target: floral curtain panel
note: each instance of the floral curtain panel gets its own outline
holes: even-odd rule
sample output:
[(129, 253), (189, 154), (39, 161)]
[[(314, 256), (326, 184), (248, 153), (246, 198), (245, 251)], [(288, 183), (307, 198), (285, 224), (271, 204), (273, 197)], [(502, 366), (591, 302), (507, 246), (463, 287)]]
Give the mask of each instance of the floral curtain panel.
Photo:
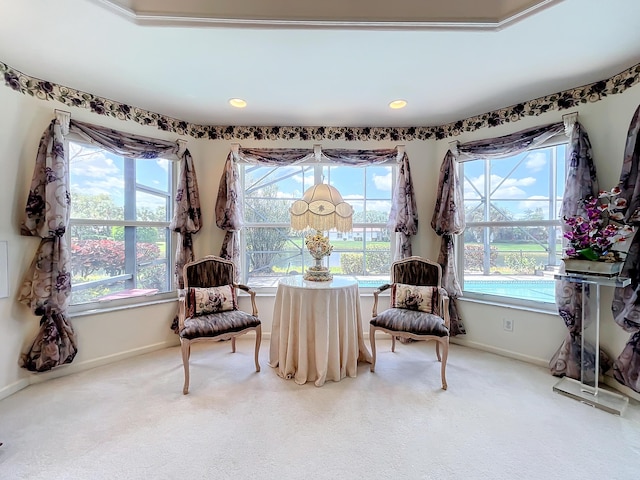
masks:
[[(324, 160), (341, 165), (360, 166), (381, 164), (395, 159), (401, 163), (400, 171), (389, 222), (403, 237), (401, 251), (405, 254), (411, 255), (410, 237), (417, 232), (417, 212), (411, 179), (408, 157), (403, 149), (354, 150), (342, 149), (330, 149), (322, 150), (317, 146), (312, 149), (262, 149), (244, 148), (234, 145), (226, 160), (222, 176), (220, 180), (215, 210), (216, 214), (216, 225), (226, 232), (219, 256), (230, 260), (239, 265), (240, 256), (239, 233), (243, 223), (243, 209), (240, 201), (241, 194), (237, 162), (277, 166), (296, 165), (315, 157), (318, 162)], [(239, 276), (239, 269), (235, 270)]]
[(462, 320), (458, 312), (456, 299), (463, 294), (459, 284), (454, 247), (454, 235), (459, 235), (464, 231), (465, 223), (462, 192), (454, 157), (451, 151), (448, 151), (441, 166), (438, 187), (440, 195), (437, 199), (432, 218), (431, 225), (437, 235), (442, 237), (438, 261), (443, 267), (443, 274), (442, 283), (450, 298), (449, 306), (450, 320), (450, 335), (454, 336), (466, 333)]
[[(125, 133), (98, 126), (71, 120), (66, 112), (57, 112), (57, 116), (41, 139), (24, 219), (21, 228), (21, 235), (39, 236), (43, 239), (24, 281), (19, 300), (29, 306), (35, 315), (42, 315), (39, 333), (28, 351), (21, 359), (21, 366), (34, 371), (45, 371), (62, 364), (71, 362), (77, 351), (75, 334), (67, 316), (68, 305), (71, 288), (67, 243), (64, 237), (69, 220), (71, 201), (69, 190), (68, 165), (68, 156), (64, 150), (65, 135), (72, 133), (78, 135), (86, 142), (97, 145), (114, 154), (134, 158), (177, 158), (179, 151), (191, 178), (185, 181), (186, 188), (189, 192), (186, 203), (193, 201), (191, 205), (182, 205), (181, 210), (193, 216), (184, 222), (193, 234), (200, 228), (200, 209), (192, 161), (188, 150), (181, 151), (178, 143)], [(179, 243), (179, 248), (190, 247), (190, 239)], [(178, 259), (189, 257), (189, 252), (178, 252)], [(176, 264), (176, 276), (180, 267)]]
[[(636, 234), (631, 244), (621, 275), (631, 279), (631, 284), (627, 287), (615, 289), (612, 309), (614, 320), (623, 330), (631, 334), (629, 341), (614, 363), (614, 376), (617, 381), (639, 393), (640, 391), (640, 235)], [(629, 206), (625, 217), (625, 221), (636, 228), (640, 227), (640, 218), (638, 214), (640, 207), (640, 175), (638, 171), (640, 167), (640, 105), (634, 115), (629, 127), (620, 180), (621, 193), (619, 198), (625, 198)]]
[(392, 205), (388, 225), (397, 234), (396, 245), (396, 251), (394, 256), (394, 260), (399, 260), (411, 256), (412, 252), (411, 237), (417, 234), (418, 224), (418, 216), (409, 163), (407, 153), (401, 152), (401, 156), (400, 165), (395, 188), (393, 192)]
[[(589, 286), (559, 279), (556, 283), (556, 302), (560, 316), (563, 320), (568, 331), (566, 338), (551, 359), (549, 365), (551, 373), (555, 376), (566, 376), (576, 379), (581, 379), (581, 364), (593, 366), (593, 368), (585, 368), (584, 372), (588, 376), (582, 380), (588, 383), (594, 379), (588, 377), (591, 372), (595, 373), (595, 347), (585, 340), (583, 352), (582, 323), (583, 314), (582, 295), (589, 295)], [(596, 194), (599, 190), (590, 142), (587, 134), (579, 122), (568, 125), (570, 140), (567, 156), (567, 174), (560, 216), (567, 217), (586, 214), (581, 200), (588, 196)], [(606, 372), (611, 366), (611, 359), (602, 351), (599, 352), (601, 373)], [(584, 314), (586, 322), (591, 316)]]
[(188, 149), (178, 155), (181, 159), (179, 181), (175, 201), (174, 216), (169, 227), (180, 235), (176, 251), (175, 269), (174, 271), (177, 288), (184, 289), (183, 267), (187, 263), (195, 259), (193, 248), (193, 236), (202, 228), (201, 210), (197, 178), (193, 160)]
[(41, 241), (26, 275), (19, 296), (19, 301), (29, 307), (34, 315), (41, 316), (39, 332), (27, 352), (21, 356), (20, 365), (31, 371), (45, 371), (59, 365), (72, 362), (77, 352), (77, 337), (66, 314), (71, 290), (68, 247), (64, 237), (68, 225), (70, 210), (69, 177), (64, 145), (64, 136), (68, 127), (68, 118), (58, 114), (41, 137), (24, 218), (21, 225), (21, 235), (39, 237)]

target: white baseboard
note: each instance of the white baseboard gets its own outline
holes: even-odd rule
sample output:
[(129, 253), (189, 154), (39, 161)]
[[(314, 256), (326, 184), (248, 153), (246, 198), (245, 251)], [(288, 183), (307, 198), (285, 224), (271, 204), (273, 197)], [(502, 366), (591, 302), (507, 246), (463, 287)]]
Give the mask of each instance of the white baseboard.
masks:
[(28, 378), (24, 378), (19, 380), (0, 389), (0, 400), (4, 399), (28, 386), (30, 383)]
[(122, 352), (93, 359), (78, 363), (74, 362), (70, 364), (60, 366), (50, 371), (41, 373), (31, 372), (27, 385), (40, 383), (51, 379), (60, 377), (87, 370), (119, 361), (125, 359), (148, 353), (166, 348), (175, 346), (176, 342), (166, 341), (137, 348)]
[(518, 360), (535, 365), (544, 367), (548, 366), (548, 359), (542, 359), (499, 348), (463, 339), (459, 339), (455, 337), (450, 337), (450, 343), (468, 347), (483, 351)]

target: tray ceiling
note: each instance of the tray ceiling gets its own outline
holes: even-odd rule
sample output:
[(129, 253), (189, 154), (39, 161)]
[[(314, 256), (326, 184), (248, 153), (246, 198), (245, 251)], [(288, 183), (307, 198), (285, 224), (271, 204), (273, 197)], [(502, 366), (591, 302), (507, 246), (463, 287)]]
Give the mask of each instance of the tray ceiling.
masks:
[[(482, 15), (482, 21), (504, 21), (518, 11), (530, 13), (502, 28), (412, 28), (344, 26), (185, 23), (140, 24), (152, 7), (165, 18), (210, 15), (224, 7), (229, 19), (244, 13), (253, 18), (276, 14), (263, 6), (294, 5), (337, 19), (346, 19), (345, 5), (362, 5), (365, 0), (220, 0), (215, 1), (117, 0), (0, 0), (3, 23), (0, 32), (0, 61), (25, 74), (198, 125), (404, 127), (441, 125), (608, 78), (640, 62), (640, 0), (565, 0), (550, 2), (479, 0), (416, 1), (400, 0), (389, 2), (366, 0), (368, 8), (350, 13), (368, 21), (385, 14), (385, 10), (397, 5), (394, 15), (402, 15), (400, 7), (423, 8), (420, 19), (459, 19), (462, 24)], [(389, 101), (404, 98), (408, 106), (398, 110), (389, 109)], [(228, 105), (231, 98), (245, 99), (247, 107), (240, 110)]]

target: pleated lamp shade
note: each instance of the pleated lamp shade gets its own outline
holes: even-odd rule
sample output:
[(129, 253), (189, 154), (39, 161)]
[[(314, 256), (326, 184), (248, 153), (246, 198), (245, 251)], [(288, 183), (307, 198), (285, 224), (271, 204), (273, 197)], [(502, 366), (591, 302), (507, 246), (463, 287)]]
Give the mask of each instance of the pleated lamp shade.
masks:
[(353, 208), (347, 203), (343, 199), (341, 195), (335, 187), (325, 184), (319, 184), (311, 187), (304, 194), (302, 199), (294, 202), (290, 208), (291, 220), (291, 227), (295, 230), (303, 230), (307, 228), (311, 228), (321, 231), (327, 231), (334, 228), (338, 231), (343, 232), (347, 232), (352, 230), (352, 224)]

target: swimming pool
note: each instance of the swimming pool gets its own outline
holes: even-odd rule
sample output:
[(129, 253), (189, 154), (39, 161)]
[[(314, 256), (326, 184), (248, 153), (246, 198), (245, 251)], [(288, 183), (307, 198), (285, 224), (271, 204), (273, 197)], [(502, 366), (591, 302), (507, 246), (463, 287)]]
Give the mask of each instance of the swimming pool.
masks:
[(549, 280), (506, 280), (494, 281), (490, 280), (477, 281), (464, 281), (464, 292), (496, 295), (540, 302), (555, 303), (555, 281)]
[[(464, 291), (468, 293), (476, 293), (481, 294), (503, 296), (539, 302), (555, 303), (555, 281), (549, 280), (513, 280), (468, 280), (464, 282)], [(358, 279), (359, 288), (376, 288), (389, 281), (388, 280)]]

